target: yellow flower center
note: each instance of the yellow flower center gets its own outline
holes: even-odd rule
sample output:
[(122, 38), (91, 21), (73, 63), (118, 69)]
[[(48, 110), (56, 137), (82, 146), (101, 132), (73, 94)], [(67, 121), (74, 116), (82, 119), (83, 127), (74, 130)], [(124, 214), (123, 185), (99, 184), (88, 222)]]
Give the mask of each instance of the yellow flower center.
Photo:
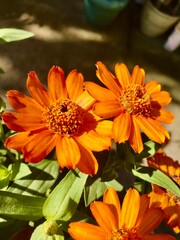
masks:
[(145, 116), (149, 116), (152, 108), (151, 104), (151, 100), (150, 95), (144, 87), (140, 85), (136, 84), (129, 84), (120, 99), (120, 101), (125, 110), (131, 114), (135, 115), (139, 115), (140, 114)]
[(138, 229), (136, 227), (130, 228), (132, 229), (128, 229), (124, 227), (122, 228), (117, 231), (113, 232), (110, 238), (110, 240), (141, 240), (143, 239), (139, 236), (138, 232)]
[(63, 136), (68, 136), (77, 135), (81, 126), (83, 123), (83, 109), (79, 106), (68, 99), (60, 99), (53, 103), (48, 107), (46, 107), (44, 112), (43, 113), (43, 120), (48, 129), (55, 133), (57, 133)]

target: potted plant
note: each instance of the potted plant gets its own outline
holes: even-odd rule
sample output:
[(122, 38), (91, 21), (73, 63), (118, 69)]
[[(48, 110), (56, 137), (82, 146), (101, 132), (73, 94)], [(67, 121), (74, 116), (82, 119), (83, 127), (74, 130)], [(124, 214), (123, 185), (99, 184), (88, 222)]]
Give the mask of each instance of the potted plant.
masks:
[(111, 24), (112, 22), (118, 15), (126, 6), (128, 4), (129, 0), (84, 0), (86, 13), (87, 20), (93, 25), (99, 27), (105, 27)]
[(146, 0), (143, 7), (140, 22), (140, 26), (142, 33), (146, 35), (151, 37), (155, 37), (159, 36), (164, 33), (172, 27), (180, 18), (180, 0)]

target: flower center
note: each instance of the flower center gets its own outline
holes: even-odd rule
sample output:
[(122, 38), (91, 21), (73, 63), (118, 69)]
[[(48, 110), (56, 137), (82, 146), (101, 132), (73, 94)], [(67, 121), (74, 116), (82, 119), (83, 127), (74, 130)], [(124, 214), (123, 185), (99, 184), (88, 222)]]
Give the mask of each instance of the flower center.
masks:
[(110, 240), (141, 240), (143, 239), (139, 236), (138, 232), (138, 229), (136, 227), (130, 228), (132, 229), (128, 229), (124, 227), (122, 228), (117, 231), (113, 232), (110, 238)]
[(55, 133), (57, 133), (63, 136), (68, 136), (77, 135), (79, 131), (79, 129), (83, 123), (83, 109), (79, 106), (68, 99), (60, 99), (53, 103), (48, 107), (46, 107), (44, 112), (43, 113), (43, 120), (48, 129)]
[(123, 96), (121, 96), (120, 101), (122, 105), (126, 110), (128, 112), (131, 114), (135, 115), (139, 115), (140, 114), (145, 116), (149, 116), (152, 107), (151, 106), (151, 100), (150, 95), (144, 87), (140, 85), (136, 84), (129, 84), (124, 92)]

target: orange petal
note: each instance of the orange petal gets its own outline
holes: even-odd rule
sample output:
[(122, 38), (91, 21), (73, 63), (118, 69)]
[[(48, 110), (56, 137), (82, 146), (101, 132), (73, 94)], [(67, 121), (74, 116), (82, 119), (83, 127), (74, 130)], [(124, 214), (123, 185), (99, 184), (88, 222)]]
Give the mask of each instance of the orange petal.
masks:
[(144, 220), (144, 216), (148, 210), (149, 208), (150, 199), (147, 194), (143, 194), (145, 195), (141, 195), (140, 200), (140, 207), (138, 216), (136, 224), (136, 226), (139, 226)]
[(152, 81), (151, 81), (147, 83), (146, 82), (145, 88), (148, 92), (149, 94), (157, 92), (160, 92), (161, 88), (161, 85), (157, 83), (158, 82), (154, 80)]
[(141, 68), (137, 65), (133, 68), (132, 77), (131, 83), (135, 84), (144, 85), (145, 76), (145, 72), (144, 69)]
[(91, 109), (96, 100), (92, 97), (91, 97), (87, 91), (86, 90), (82, 92), (82, 94), (78, 97), (77, 98), (75, 101), (75, 103), (84, 109), (87, 110)]
[[(112, 137), (112, 130), (113, 122), (108, 120), (101, 120), (103, 121), (98, 121), (96, 124), (95, 131), (96, 129), (96, 132), (102, 136), (105, 136)], [(93, 128), (88, 127), (91, 129)]]
[(118, 116), (123, 110), (123, 109), (120, 105), (118, 101), (102, 101), (104, 102), (99, 102), (94, 104), (93, 109), (94, 113), (99, 116), (103, 118), (109, 118)]
[(38, 77), (35, 72), (33, 72), (33, 71), (29, 73), (28, 76), (26, 83), (27, 87), (29, 91), (29, 92), (34, 99), (43, 107), (45, 106), (49, 106), (49, 98), (48, 93), (45, 87), (43, 86), (38, 78)]
[(82, 172), (86, 174), (92, 175), (91, 176), (96, 174), (98, 170), (98, 163), (96, 159), (92, 153), (92, 151), (86, 148), (79, 144), (79, 149), (81, 154), (81, 158), (78, 164), (77, 163), (77, 168)]
[(84, 79), (82, 74), (77, 72), (77, 70), (74, 70), (70, 72), (66, 79), (66, 85), (69, 98), (73, 101), (74, 101), (81, 95), (83, 91), (83, 87)]
[(34, 115), (30, 113), (17, 113), (5, 112), (2, 116), (4, 122), (5, 122), (9, 129), (11, 129), (18, 132), (29, 131), (31, 131), (39, 129), (46, 128), (42, 123), (42, 116), (40, 115)]
[(124, 226), (124, 224), (127, 228), (131, 228), (134, 227), (137, 220), (138, 215), (140, 206), (140, 196), (137, 190), (135, 189), (133, 189), (129, 188), (125, 196), (123, 201), (122, 208), (121, 217), (120, 226)]
[(169, 134), (168, 133), (157, 121), (150, 118), (145, 118), (141, 116), (136, 116), (138, 117), (134, 118), (134, 122), (135, 120), (139, 126), (148, 137), (152, 140), (158, 143), (164, 143), (165, 139), (165, 135), (168, 139), (169, 138)]
[(113, 124), (113, 128), (112, 130), (114, 139), (116, 140), (114, 141), (121, 143), (129, 139), (130, 132), (131, 128), (131, 117), (129, 113), (125, 112), (123, 114), (122, 112), (119, 116), (114, 119)]
[(65, 167), (75, 169), (77, 164), (80, 160), (80, 153), (79, 148), (77, 144), (72, 137), (59, 137), (56, 144), (56, 153), (60, 167), (63, 168)]
[(103, 63), (99, 61), (96, 65), (97, 69), (96, 74), (99, 79), (104, 83), (106, 87), (112, 91), (116, 96), (120, 96), (120, 91), (119, 87), (120, 88), (116, 81), (115, 77), (113, 76)]
[(163, 219), (164, 216), (162, 210), (158, 208), (153, 208), (155, 209), (150, 209), (147, 213), (146, 211), (146, 215), (145, 215), (143, 220), (140, 226), (139, 227), (139, 233), (141, 236), (150, 234), (152, 231), (158, 227)]
[(18, 151), (22, 152), (22, 150), (24, 146), (26, 143), (27, 142), (33, 137), (31, 136), (32, 137), (27, 136), (29, 135), (29, 132), (21, 132), (23, 133), (19, 133), (12, 136), (6, 139), (5, 144), (6, 147), (10, 149), (14, 149)]
[(16, 90), (11, 90), (7, 92), (7, 94), (8, 100), (10, 104), (16, 111), (25, 113), (27, 112), (35, 114), (41, 114), (44, 109), (41, 105), (40, 105), (32, 98), (27, 96)]
[(54, 149), (56, 142), (56, 140), (57, 136), (53, 133), (48, 130), (45, 130), (41, 132), (36, 134), (33, 134), (29, 141), (25, 144), (23, 149), (23, 153), (25, 160), (25, 161), (34, 163), (38, 162), (42, 160)]
[(129, 71), (125, 64), (121, 64), (117, 63), (115, 66), (115, 72), (120, 84), (124, 90), (130, 83), (130, 81), (131, 77)]
[(163, 123), (170, 124), (174, 122), (174, 114), (167, 110), (163, 109), (162, 109), (159, 111), (160, 115), (161, 116), (156, 117), (156, 120)]
[(134, 116), (132, 116), (132, 120), (133, 119), (131, 123), (131, 130), (129, 140), (129, 142), (131, 146), (135, 152), (140, 153), (143, 149), (143, 145), (140, 129), (137, 123), (136, 122), (135, 120), (134, 122)]
[(108, 205), (104, 203), (99, 201), (96, 201), (90, 204), (90, 209), (96, 221), (101, 228), (109, 235), (111, 235), (113, 231), (117, 230), (118, 228), (118, 223), (117, 219), (113, 214), (111, 210)]
[(63, 70), (59, 67), (53, 66), (50, 70), (48, 74), (48, 83), (49, 95), (51, 99), (52, 103), (53, 102), (60, 98), (67, 98), (67, 93), (65, 81), (65, 78)]
[(90, 240), (94, 239), (99, 240), (105, 240), (107, 236), (107, 235), (103, 230), (103, 229), (98, 226), (93, 225), (85, 222), (72, 222), (74, 223), (70, 223), (68, 231), (71, 236), (74, 240)]
[(82, 133), (82, 134), (76, 137), (77, 141), (85, 147), (93, 151), (97, 151), (98, 152), (107, 149), (111, 146), (111, 139), (108, 137), (102, 136), (95, 132), (96, 131), (91, 130), (90, 131)]
[[(103, 198), (103, 202), (107, 204), (108, 204), (111, 209), (111, 210), (116, 218), (117, 218), (117, 222), (120, 223), (121, 211), (121, 207), (118, 195), (115, 190), (111, 187), (107, 189), (104, 194)], [(120, 227), (119, 225), (118, 223), (118, 227)]]
[(165, 106), (169, 104), (171, 102), (172, 98), (171, 98), (169, 93), (165, 91), (159, 91), (161, 92), (157, 92), (151, 93), (152, 102), (153, 101), (157, 101), (161, 106)]
[(93, 97), (97, 100), (100, 101), (117, 101), (117, 96), (111, 91), (110, 90), (100, 86), (98, 84), (91, 82), (85, 82), (84, 84), (86, 89), (90, 94)]

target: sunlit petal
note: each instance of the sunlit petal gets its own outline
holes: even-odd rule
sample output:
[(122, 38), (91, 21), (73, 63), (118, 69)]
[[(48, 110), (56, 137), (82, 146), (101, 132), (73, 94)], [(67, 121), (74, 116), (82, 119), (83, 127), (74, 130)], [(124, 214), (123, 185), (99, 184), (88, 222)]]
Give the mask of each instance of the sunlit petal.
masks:
[(157, 101), (161, 106), (165, 106), (169, 104), (171, 102), (172, 98), (171, 98), (169, 93), (165, 91), (160, 91), (162, 92), (156, 92), (151, 94), (152, 101)]
[(81, 107), (86, 110), (90, 110), (95, 102), (96, 100), (92, 97), (91, 97), (87, 91), (83, 91), (81, 95), (77, 97), (77, 100), (76, 98), (75, 103)]
[(130, 84), (130, 81), (131, 77), (128, 69), (125, 64), (121, 63), (120, 65), (118, 62), (115, 66), (115, 72), (120, 84), (121, 85), (123, 89), (127, 87), (126, 86)]
[(129, 142), (131, 146), (135, 152), (140, 153), (143, 149), (143, 145), (140, 129), (137, 123), (136, 122), (136, 118), (133, 116), (132, 115), (131, 130), (129, 140)]
[(149, 94), (157, 92), (160, 92), (161, 88), (161, 85), (156, 82), (158, 81), (153, 80), (145, 84), (145, 88), (148, 92)]
[(174, 122), (174, 114), (171, 112), (165, 109), (162, 109), (159, 111), (160, 115), (161, 116), (156, 117), (156, 120), (163, 123), (169, 124)]
[(140, 68), (137, 64), (133, 69), (131, 81), (131, 83), (136, 84), (143, 85), (144, 83), (145, 77), (145, 73), (144, 69)]

